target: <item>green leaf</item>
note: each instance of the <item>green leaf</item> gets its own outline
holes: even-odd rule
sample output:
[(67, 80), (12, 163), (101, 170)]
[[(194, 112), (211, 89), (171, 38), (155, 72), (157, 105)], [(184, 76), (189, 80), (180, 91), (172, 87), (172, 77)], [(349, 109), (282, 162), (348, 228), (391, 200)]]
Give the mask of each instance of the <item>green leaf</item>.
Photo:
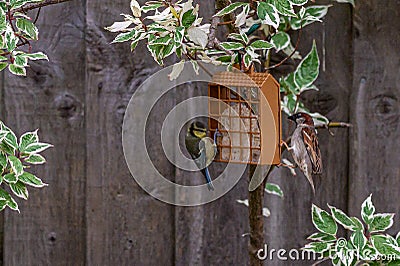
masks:
[(29, 144), (24, 151), (25, 153), (34, 154), (42, 152), (47, 149), (51, 147), (53, 147), (53, 145), (46, 143), (31, 143), (33, 144)]
[(270, 49), (274, 47), (272, 44), (266, 41), (262, 40), (257, 40), (251, 44), (250, 43), (250, 47), (251, 47), (257, 50), (260, 49)]
[(373, 221), (373, 216), (375, 212), (375, 208), (372, 202), (372, 193), (363, 203), (361, 207), (361, 216), (364, 222), (368, 225)]
[(47, 161), (46, 160), (42, 155), (37, 154), (33, 154), (31, 155), (26, 159), (25, 160), (26, 163), (29, 163), (34, 165), (43, 164)]
[(26, 172), (24, 172), (18, 179), (22, 182), (29, 186), (41, 188), (42, 187), (47, 186), (47, 184), (43, 183), (41, 179), (30, 173)]
[(353, 231), (357, 231), (357, 227), (354, 223), (352, 219), (341, 210), (334, 207), (328, 205), (331, 211), (332, 215), (336, 222), (337, 222), (342, 225), (345, 229)]
[(14, 65), (16, 65), (16, 66), (24, 68), (24, 67), (28, 66), (28, 60), (27, 58), (22, 55), (24, 54), (19, 54), (14, 57)]
[(369, 231), (372, 233), (381, 232), (385, 231), (390, 228), (393, 224), (393, 219), (395, 214), (387, 213), (389, 214), (377, 214), (373, 216), (373, 220), (372, 221), (369, 225)]
[(16, 20), (16, 24), (17, 28), (23, 32), (31, 38), (31, 39), (36, 40), (37, 40), (38, 36), (38, 30), (36, 26), (30, 21), (24, 18), (17, 18)]
[(271, 43), (275, 48), (277, 52), (286, 48), (290, 45), (290, 36), (285, 32), (277, 32), (271, 39)]
[(250, 67), (252, 63), (252, 59), (251, 54), (250, 56), (247, 52), (243, 57), (243, 61), (246, 68), (249, 68)]
[(376, 251), (382, 255), (399, 256), (400, 256), (400, 247), (393, 245), (389, 239), (390, 236), (378, 235), (372, 235), (371, 238), (372, 244)]
[(279, 13), (284, 16), (293, 16), (295, 17), (296, 15), (293, 8), (292, 3), (287, 0), (274, 0), (273, 3), (273, 4), (276, 8)]
[(4, 70), (8, 65), (8, 63), (0, 63), (0, 71)]
[(12, 191), (15, 195), (26, 200), (28, 199), (29, 194), (25, 184), (20, 181), (16, 182), (18, 183), (13, 184), (9, 184)]
[(291, 18), (290, 23), (291, 27), (293, 30), (297, 30), (301, 28), (301, 24), (304, 29), (304, 27), (317, 21), (322, 21), (319, 19), (322, 19), (327, 13), (330, 6), (328, 5), (324, 5), (326, 6), (320, 5), (322, 6), (310, 6), (306, 7), (303, 15), (301, 18), (295, 17)]
[(0, 143), (0, 150), (1, 150), (7, 154), (12, 155), (14, 154), (15, 149), (8, 144), (4, 141)]
[(310, 52), (301, 62), (297, 68), (294, 74), (294, 81), (298, 88), (302, 88), (311, 86), (313, 83), (318, 77), (319, 73), (319, 69), (320, 63), (316, 46), (315, 42), (314, 40), (312, 48)]
[(26, 4), (31, 3), (40, 2), (44, 0), (10, 0), (10, 4), (12, 8), (12, 9), (16, 9), (21, 7)]
[(264, 2), (258, 2), (257, 10), (257, 14), (263, 24), (271, 25), (272, 26), (276, 29), (278, 28), (280, 21), (279, 15), (277, 10), (275, 6), (271, 4)]
[(10, 173), (3, 176), (4, 181), (6, 181), (8, 183), (15, 183), (19, 180), (18, 179), (14, 173)]
[(315, 227), (321, 232), (332, 235), (336, 235), (338, 227), (334, 219), (325, 211), (313, 204), (312, 207), (312, 220)]
[(21, 162), (17, 157), (13, 156), (8, 156), (8, 160), (13, 171), (17, 177), (21, 175), (24, 172), (22, 163)]
[(332, 235), (327, 234), (320, 232), (318, 232), (313, 234), (306, 239), (310, 240), (319, 241), (325, 242), (334, 241), (337, 239)]
[(22, 76), (26, 76), (26, 69), (24, 67), (20, 67), (14, 64), (10, 64), (8, 67), (10, 72), (15, 75)]
[(180, 26), (176, 28), (174, 36), (174, 41), (177, 47), (178, 45), (181, 46), (182, 44), (185, 32), (185, 27), (181, 26)]
[(236, 42), (223, 42), (221, 43), (220, 44), (220, 45), (223, 49), (231, 51), (235, 50), (239, 50), (244, 48), (244, 45), (240, 43)]
[(351, 217), (351, 221), (352, 220), (354, 225), (355, 225), (357, 230), (364, 231), (364, 226), (360, 220), (356, 217)]
[(7, 26), (7, 28), (4, 36), (5, 40), (6, 47), (9, 52), (11, 52), (15, 49), (18, 42), (18, 38), (15, 35), (11, 27), (12, 26)]
[(192, 9), (187, 11), (182, 15), (182, 25), (186, 28), (188, 28), (193, 25), (197, 18), (197, 16), (193, 14), (193, 10)]
[(147, 3), (142, 7), (142, 11), (145, 13), (147, 13), (147, 12), (155, 10), (163, 6), (163, 4), (161, 3)]
[(288, 0), (294, 5), (301, 6), (307, 3), (309, 1), (307, 0)]
[(6, 31), (7, 27), (7, 25), (6, 14), (4, 12), (0, 12), (0, 34), (2, 34)]
[(37, 132), (39, 130), (36, 130), (32, 132), (27, 132), (23, 134), (20, 138), (19, 143), (19, 148), (21, 152), (24, 152), (25, 149), (29, 144), (36, 143), (40, 140), (39, 139)]
[(364, 248), (367, 242), (367, 238), (366, 237), (363, 233), (362, 231), (354, 231), (350, 237), (351, 242), (356, 249), (361, 252)]
[(137, 31), (133, 30), (129, 32), (126, 32), (118, 34), (112, 42), (113, 43), (119, 43), (128, 41), (132, 40), (135, 36), (136, 32)]
[(11, 131), (8, 131), (7, 135), (6, 136), (3, 140), (9, 145), (15, 149), (19, 148), (18, 147), (17, 138), (15, 134)]
[(322, 253), (329, 250), (333, 245), (335, 243), (329, 242), (312, 242), (308, 244), (302, 249), (306, 250), (313, 251), (317, 253)]
[(2, 173), (3, 171), (3, 169), (7, 166), (8, 162), (7, 164), (7, 159), (6, 155), (2, 152), (0, 150), (0, 169)]
[(3, 204), (3, 201), (6, 201), (6, 204), (10, 209), (15, 210), (19, 212), (18, 205), (8, 192), (1, 188), (0, 189), (0, 199), (2, 202)]
[(284, 194), (282, 190), (279, 185), (271, 183), (267, 183), (265, 189), (266, 192), (270, 194), (276, 195), (282, 198), (283, 198)]
[(400, 246), (400, 232), (399, 232), (396, 237), (396, 241), (398, 246)]
[(229, 5), (221, 10), (216, 14), (213, 16), (222, 16), (233, 12), (237, 9), (243, 6), (248, 5), (248, 3), (238, 2), (236, 2)]

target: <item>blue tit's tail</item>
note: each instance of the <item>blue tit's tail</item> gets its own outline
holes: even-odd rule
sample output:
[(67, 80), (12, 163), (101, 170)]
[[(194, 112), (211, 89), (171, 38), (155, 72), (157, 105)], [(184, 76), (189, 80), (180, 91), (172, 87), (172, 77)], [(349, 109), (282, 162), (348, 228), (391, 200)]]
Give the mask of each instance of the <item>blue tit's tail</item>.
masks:
[(208, 168), (206, 167), (204, 170), (204, 174), (206, 178), (208, 189), (209, 191), (213, 191), (214, 189), (214, 187), (212, 183)]

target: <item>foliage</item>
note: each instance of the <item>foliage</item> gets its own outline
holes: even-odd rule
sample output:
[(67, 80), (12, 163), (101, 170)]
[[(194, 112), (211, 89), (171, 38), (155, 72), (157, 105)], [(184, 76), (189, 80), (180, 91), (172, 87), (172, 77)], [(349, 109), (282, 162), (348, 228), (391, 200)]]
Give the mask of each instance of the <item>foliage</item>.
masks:
[[(315, 205), (312, 206), (312, 219), (314, 226), (318, 231), (307, 238), (313, 242), (306, 245), (303, 249), (320, 254), (322, 257), (331, 259), (333, 265), (355, 265), (362, 262), (365, 265), (400, 265), (400, 231), (395, 238), (383, 232), (387, 231), (393, 224), (394, 213), (375, 213), (375, 208), (372, 202), (372, 194), (363, 202), (361, 209), (361, 220), (356, 217), (350, 217), (341, 210), (335, 207), (328, 205), (330, 213), (326, 212)], [(349, 231), (349, 239), (341, 238), (337, 237), (338, 225), (342, 226), (345, 230)]]
[[(12, 193), (14, 195), (26, 200), (28, 199), (28, 194), (27, 185), (40, 188), (48, 185), (43, 183), (41, 179), (29, 172), (24, 171), (32, 165), (37, 165), (44, 164), (46, 161), (44, 157), (38, 154), (53, 146), (49, 144), (40, 142), (36, 131), (24, 133), (18, 140), (14, 132), (0, 121), (0, 184), (4, 184), (8, 186)], [(7, 205), (10, 209), (19, 211), (18, 205), (9, 192), (0, 187), (0, 210), (4, 210)]]
[[(140, 6), (136, 0), (131, 0), (130, 4), (132, 15), (122, 14), (124, 21), (116, 22), (105, 28), (109, 31), (119, 33), (111, 43), (131, 42), (131, 51), (134, 51), (140, 41), (144, 41), (151, 55), (158, 64), (163, 65), (165, 59), (174, 54), (181, 61), (175, 64), (170, 79), (177, 78), (183, 69), (183, 62), (187, 60), (191, 61), (196, 72), (198, 72), (199, 66), (197, 60), (218, 65), (225, 64), (230, 68), (235, 64), (239, 64), (243, 69), (247, 69), (254, 63), (264, 65), (272, 50), (290, 55), (297, 59), (302, 59), (301, 55), (295, 50), (288, 32), (300, 29), (322, 19), (327, 13), (330, 5), (312, 5), (304, 6), (309, 0), (270, 0), (239, 2), (232, 3), (215, 14), (214, 18), (234, 14), (235, 20), (231, 22), (237, 31), (227, 35), (226, 40), (220, 41), (213, 36), (211, 23), (203, 23), (203, 18), (199, 16), (200, 4), (194, 5), (192, 0), (182, 1), (151, 0)], [(300, 95), (306, 90), (319, 90), (313, 83), (318, 78), (319, 70), (319, 60), (315, 41), (310, 52), (299, 64), (295, 72), (282, 77), (280, 81), (283, 95), (282, 105), (283, 111), (289, 115), (299, 111), (310, 113), (300, 100)], [(311, 114), (317, 123), (328, 124), (328, 119), (317, 113)], [(259, 34), (248, 36), (253, 27), (259, 25)], [(337, 0), (337, 2), (346, 2), (354, 4), (351, 0)]]
[[(26, 75), (26, 69), (29, 65), (29, 60), (39, 60), (43, 59), (48, 60), (48, 58), (44, 53), (40, 52), (32, 53), (32, 47), (29, 41), (34, 41), (38, 40), (38, 30), (31, 18), (27, 16), (24, 7), (28, 4), (39, 2), (43, 0), (0, 0), (0, 71), (5, 69), (7, 67), (10, 72), (15, 75), (24, 76)], [(28, 45), (27, 51), (22, 50), (21, 48)]]

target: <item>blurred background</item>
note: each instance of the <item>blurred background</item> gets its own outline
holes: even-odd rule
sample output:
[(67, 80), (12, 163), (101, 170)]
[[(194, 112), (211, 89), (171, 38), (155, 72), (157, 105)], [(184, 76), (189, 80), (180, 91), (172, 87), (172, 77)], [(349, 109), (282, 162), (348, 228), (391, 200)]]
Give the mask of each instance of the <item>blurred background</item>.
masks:
[[(247, 198), (248, 174), (222, 198), (201, 207), (175, 207), (161, 202), (146, 194), (134, 181), (125, 162), (121, 141), (121, 127), (126, 106), (136, 88), (148, 77), (159, 69), (143, 44), (132, 55), (128, 44), (109, 45), (114, 35), (105, 31), (104, 27), (119, 19), (119, 13), (129, 13), (129, 0), (75, 0), (70, 2), (43, 8), (39, 19), (40, 41), (33, 47), (48, 54), (50, 62), (42, 61), (33, 62), (26, 78), (15, 77), (4, 71), (0, 80), (0, 119), (18, 133), (39, 128), (41, 140), (54, 144), (54, 148), (45, 153), (49, 163), (35, 171), (49, 186), (42, 190), (30, 189), (30, 200), (20, 203), (21, 214), (7, 210), (0, 214), (0, 243), (2, 247), (0, 257), (4, 265), (246, 265), (248, 261), (248, 209), (235, 201)], [(325, 169), (315, 196), (302, 173), (294, 178), (286, 168), (273, 171), (270, 181), (281, 185), (285, 194), (284, 200), (267, 194), (264, 205), (271, 210), (271, 216), (265, 219), (265, 238), (269, 247), (290, 249), (305, 246), (307, 236), (314, 232), (310, 214), (312, 202), (326, 209), (328, 203), (359, 217), (361, 203), (372, 192), (377, 211), (400, 213), (399, 195), (400, 191), (400, 126), (400, 47), (400, 0), (365, 0), (356, 2), (356, 7), (346, 4), (335, 3), (322, 23), (315, 23), (304, 30), (299, 47), (303, 55), (311, 49), (312, 39), (316, 40), (321, 62), (320, 77), (315, 84), (321, 91), (305, 94), (306, 107), (325, 115), (333, 121), (351, 122), (352, 129), (332, 129), (333, 137), (324, 129), (319, 130), (319, 139)], [(206, 84), (192, 84), (172, 91), (166, 95), (153, 111), (147, 127), (150, 153), (160, 172), (179, 183), (202, 182), (202, 176), (174, 168), (164, 157), (159, 132), (166, 113), (181, 101), (195, 95), (206, 95)], [(214, 0), (198, 1), (202, 15), (209, 19), (214, 10)], [(274, 262), (265, 262), (270, 265), (309, 265), (311, 262)], [(272, 73), (277, 77), (294, 66), (292, 61)], [(400, 221), (396, 215), (394, 227), (388, 233), (395, 234), (400, 230)], [(223, 168), (224, 164), (214, 164), (211, 170), (215, 175)], [(295, 128), (288, 126), (284, 116), (284, 135), (289, 134)], [(329, 2), (317, 0), (316, 4)]]

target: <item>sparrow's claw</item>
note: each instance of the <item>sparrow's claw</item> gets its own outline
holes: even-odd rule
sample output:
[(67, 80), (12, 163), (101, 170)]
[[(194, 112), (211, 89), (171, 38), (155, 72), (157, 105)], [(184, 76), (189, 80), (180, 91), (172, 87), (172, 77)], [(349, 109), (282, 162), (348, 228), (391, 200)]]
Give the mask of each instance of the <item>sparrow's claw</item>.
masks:
[(281, 166), (286, 167), (294, 169), (298, 167), (294, 165), (289, 165), (281, 162), (276, 166), (279, 167)]
[(281, 140), (280, 145), (280, 147), (285, 146), (288, 151), (290, 151), (292, 148), (288, 146), (288, 145), (285, 141)]

